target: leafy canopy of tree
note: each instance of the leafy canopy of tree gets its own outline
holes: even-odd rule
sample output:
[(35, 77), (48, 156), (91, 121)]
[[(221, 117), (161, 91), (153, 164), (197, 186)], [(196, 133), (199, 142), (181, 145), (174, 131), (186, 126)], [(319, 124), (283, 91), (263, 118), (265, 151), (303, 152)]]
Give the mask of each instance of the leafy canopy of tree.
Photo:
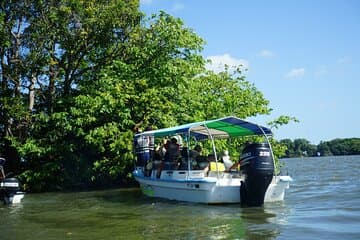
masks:
[(280, 140), (280, 144), (286, 146), (285, 157), (293, 157), (314, 156), (318, 156), (347, 155), (360, 155), (360, 138), (347, 138), (345, 139), (336, 139), (329, 141), (325, 141), (321, 142), (317, 145), (310, 144), (309, 140), (303, 139), (296, 139), (293, 141), (290, 139), (286, 139)]
[[(163, 12), (147, 18), (138, 10), (139, 2), (134, 0), (89, 0), (85, 1), (71, 0), (48, 1), (36, 0), (32, 1), (20, 0), (1, 2), (0, 7), (0, 136), (0, 154), (7, 158), (7, 168), (20, 175), (27, 190), (36, 191), (126, 183), (131, 181), (130, 173), (133, 163), (132, 143), (134, 126), (160, 128), (195, 121), (233, 115), (243, 118), (270, 113), (269, 103), (255, 86), (246, 80), (240, 68), (233, 72), (227, 71), (216, 73), (205, 69), (205, 59), (200, 55), (205, 42), (178, 19)], [(292, 119), (284, 117), (273, 124), (281, 125)], [(279, 145), (278, 154), (285, 152)]]

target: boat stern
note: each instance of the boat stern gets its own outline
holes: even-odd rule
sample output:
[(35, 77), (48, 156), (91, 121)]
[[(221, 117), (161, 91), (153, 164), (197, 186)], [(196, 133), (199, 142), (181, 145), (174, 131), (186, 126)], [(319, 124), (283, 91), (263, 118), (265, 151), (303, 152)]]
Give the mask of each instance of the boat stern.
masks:
[(294, 180), (289, 176), (274, 176), (266, 192), (264, 201), (267, 202), (283, 201), (285, 196), (286, 189), (288, 189), (290, 185), (290, 182)]

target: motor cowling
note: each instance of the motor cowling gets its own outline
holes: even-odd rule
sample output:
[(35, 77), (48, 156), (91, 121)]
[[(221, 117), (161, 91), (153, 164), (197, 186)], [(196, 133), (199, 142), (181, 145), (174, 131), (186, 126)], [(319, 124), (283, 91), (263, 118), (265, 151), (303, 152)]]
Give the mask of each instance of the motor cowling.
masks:
[(246, 146), (242, 152), (240, 159), (240, 168), (245, 177), (244, 181), (241, 184), (240, 189), (240, 193), (241, 205), (246, 206), (263, 206), (265, 194), (268, 187), (272, 180), (274, 173), (274, 164), (270, 146), (266, 143), (254, 143)]
[(13, 197), (21, 188), (19, 180), (16, 178), (4, 178), (0, 183), (0, 202), (1, 200), (6, 204), (7, 204), (11, 202)]

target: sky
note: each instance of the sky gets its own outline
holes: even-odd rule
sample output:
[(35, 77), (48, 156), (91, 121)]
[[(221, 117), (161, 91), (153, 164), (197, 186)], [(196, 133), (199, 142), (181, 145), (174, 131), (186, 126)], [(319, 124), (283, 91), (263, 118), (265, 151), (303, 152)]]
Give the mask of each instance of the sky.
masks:
[(272, 120), (282, 115), (292, 116), (298, 119), (300, 123), (292, 123), (273, 130), (276, 139), (290, 139), (305, 138), (313, 144), (318, 144), (322, 141), (328, 141), (338, 138), (360, 137), (360, 0), (279, 0), (265, 1), (255, 0), (249, 1), (235, 0), (140, 0), (140, 9), (147, 15), (158, 13), (162, 10), (183, 20), (185, 26), (190, 28), (207, 42), (204, 47), (203, 56), (207, 59), (212, 59), (213, 65), (208, 67), (216, 71), (221, 64), (227, 64), (231, 66), (241, 64), (247, 68), (246, 79), (257, 87), (270, 102), (269, 106), (273, 109), (269, 116), (259, 116), (247, 119), (263, 125)]

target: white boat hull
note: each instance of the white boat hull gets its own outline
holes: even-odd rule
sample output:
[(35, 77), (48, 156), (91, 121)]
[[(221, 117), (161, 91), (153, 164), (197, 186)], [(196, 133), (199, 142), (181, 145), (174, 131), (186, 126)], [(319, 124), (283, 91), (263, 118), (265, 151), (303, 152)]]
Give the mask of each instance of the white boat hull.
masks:
[(25, 194), (23, 192), (19, 192), (15, 194), (10, 201), (12, 204), (16, 204), (20, 203), (22, 199), (23, 199)]
[(17, 204), (21, 203), (21, 201), (24, 197), (25, 193), (21, 192), (17, 192), (9, 195), (2, 195), (0, 199), (0, 201), (3, 201), (5, 205), (6, 204)]
[[(135, 178), (140, 184), (141, 189), (144, 194), (151, 197), (157, 197), (172, 200), (192, 202), (211, 204), (232, 203), (240, 203), (240, 185), (243, 178), (239, 177), (234, 177), (228, 173), (222, 173), (218, 176), (206, 177), (201, 175), (199, 171), (191, 171), (190, 173), (186, 171), (168, 171), (162, 174), (160, 178), (156, 178), (155, 176), (146, 177), (142, 175), (141, 171), (135, 170), (134, 173)], [(290, 177), (280, 176), (274, 176), (273, 179), (266, 192), (264, 201), (267, 202), (281, 201), (284, 199), (285, 191), (289, 186)], [(201, 176), (192, 176), (193, 173), (200, 175)], [(179, 175), (185, 175), (180, 178)], [(212, 175), (217, 175), (216, 173)]]

